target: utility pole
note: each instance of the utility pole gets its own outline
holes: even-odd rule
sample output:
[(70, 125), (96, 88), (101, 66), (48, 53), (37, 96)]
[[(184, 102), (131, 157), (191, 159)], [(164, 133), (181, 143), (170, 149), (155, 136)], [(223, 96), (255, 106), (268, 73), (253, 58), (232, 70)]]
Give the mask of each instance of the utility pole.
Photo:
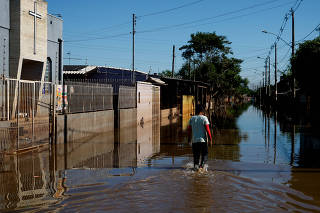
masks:
[(271, 69), (270, 56), (268, 58), (269, 65), (268, 80), (268, 95), (270, 98), (271, 94), (270, 81), (270, 73)]
[(193, 64), (194, 75), (193, 73), (193, 81), (195, 81), (195, 70), (196, 72), (195, 67), (195, 61)]
[[(295, 10), (291, 9), (292, 17), (292, 59), (293, 59), (295, 52), (295, 36), (294, 19), (294, 11)], [(295, 71), (293, 66), (291, 66), (292, 72), (292, 86), (293, 98), (294, 100), (296, 96), (295, 85)]]
[(265, 89), (266, 97), (268, 93), (267, 92), (267, 57), (265, 60)]
[(319, 38), (320, 36), (320, 27), (319, 27), (315, 30), (319, 32)]
[(262, 84), (261, 86), (261, 81), (260, 81), (259, 94), (259, 105), (261, 108), (261, 88)]
[(189, 73), (189, 80), (191, 80), (191, 71), (190, 58), (188, 58), (188, 67), (189, 71), (188, 69)]
[(275, 74), (274, 72), (275, 76), (275, 100), (277, 103), (277, 43), (275, 43)]
[(132, 38), (132, 52), (133, 50), (132, 55), (132, 80), (131, 78), (133, 84), (134, 81), (135, 83), (135, 67), (134, 63), (135, 53), (135, 33), (136, 17), (134, 13), (133, 16), (133, 23)]
[(264, 73), (262, 73), (262, 89), (265, 85)]
[(172, 58), (173, 56), (172, 61), (172, 77), (171, 75), (172, 79), (174, 77), (174, 73), (175, 61), (175, 45), (173, 45), (173, 53)]

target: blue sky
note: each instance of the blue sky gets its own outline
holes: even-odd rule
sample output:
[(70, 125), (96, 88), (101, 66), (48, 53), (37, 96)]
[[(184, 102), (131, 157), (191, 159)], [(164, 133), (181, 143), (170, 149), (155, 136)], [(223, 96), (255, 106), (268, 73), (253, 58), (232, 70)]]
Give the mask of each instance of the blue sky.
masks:
[[(191, 33), (202, 32), (215, 32), (219, 35), (224, 35), (232, 42), (230, 46), (234, 52), (233, 56), (244, 60), (241, 75), (249, 79), (252, 84), (258, 84), (262, 79), (262, 73), (264, 69), (264, 61), (256, 57), (265, 57), (276, 38), (269, 34), (265, 34), (260, 31), (265, 30), (278, 34), (286, 13), (301, 0), (298, 0), (177, 0), (165, 0), (159, 1), (149, 0), (48, 0), (48, 13), (55, 14), (61, 14), (64, 21), (64, 57), (68, 59), (70, 51), (71, 64), (85, 64), (96, 65), (126, 68), (131, 68), (132, 64), (132, 14), (135, 13), (137, 17), (135, 41), (135, 65), (136, 69), (147, 72), (160, 72), (166, 69), (171, 69), (172, 63), (172, 46), (176, 44), (176, 57), (175, 70), (179, 70), (183, 62), (179, 48), (189, 40)], [(320, 22), (320, 0), (303, 0), (295, 13), (295, 33), (296, 41), (300, 41), (314, 29)], [(283, 69), (287, 66), (290, 55), (290, 48), (280, 40), (278, 46), (278, 68)], [(289, 17), (281, 37), (291, 43), (291, 17)], [(306, 39), (313, 39), (320, 33), (314, 30)], [(271, 57), (272, 64), (275, 56), (272, 52)], [(69, 65), (69, 60), (65, 58), (64, 63)]]

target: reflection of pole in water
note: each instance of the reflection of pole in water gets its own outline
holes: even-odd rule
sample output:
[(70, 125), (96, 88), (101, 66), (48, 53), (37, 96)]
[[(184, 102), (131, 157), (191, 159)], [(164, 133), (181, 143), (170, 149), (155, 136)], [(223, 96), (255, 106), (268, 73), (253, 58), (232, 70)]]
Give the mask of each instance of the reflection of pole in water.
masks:
[(266, 140), (267, 132), (267, 121), (266, 116), (267, 116), (265, 112), (264, 115), (264, 124), (265, 122), (264, 128), (265, 132), (264, 130), (264, 136), (265, 146), (266, 144), (267, 138)]
[(268, 149), (269, 151), (270, 139), (270, 113), (269, 111), (267, 117), (268, 115)]
[(274, 165), (276, 161), (276, 156), (277, 152), (276, 154), (277, 139), (277, 111), (275, 112), (274, 123)]
[(290, 165), (293, 165), (294, 161), (295, 153), (295, 132), (296, 132), (295, 128), (295, 124), (293, 124), (293, 126), (291, 134), (292, 134), (291, 137), (291, 158)]
[(64, 169), (67, 170), (68, 168), (68, 147), (67, 143), (64, 143)]
[(53, 143), (49, 145), (49, 181), (50, 185), (49, 189), (50, 189), (52, 194), (54, 193), (55, 189), (55, 180), (56, 162), (56, 143)]

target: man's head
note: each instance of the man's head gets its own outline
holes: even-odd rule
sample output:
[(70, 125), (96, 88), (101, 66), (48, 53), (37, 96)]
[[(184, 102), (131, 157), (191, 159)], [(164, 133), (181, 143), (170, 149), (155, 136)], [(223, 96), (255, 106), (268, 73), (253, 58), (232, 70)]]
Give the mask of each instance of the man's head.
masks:
[(203, 106), (199, 104), (198, 106), (197, 104), (195, 111), (196, 115), (203, 114), (205, 114), (205, 110)]

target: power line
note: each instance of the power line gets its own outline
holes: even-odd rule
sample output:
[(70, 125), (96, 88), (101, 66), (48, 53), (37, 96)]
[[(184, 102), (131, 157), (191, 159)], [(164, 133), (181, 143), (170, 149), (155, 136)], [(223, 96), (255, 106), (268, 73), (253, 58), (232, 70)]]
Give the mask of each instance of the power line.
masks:
[[(277, 2), (277, 0), (274, 0), (259, 4), (257, 4), (248, 7), (236, 10), (224, 13), (211, 17), (195, 20), (196, 21), (187, 22), (180, 24), (172, 25), (149, 30), (139, 31), (136, 33), (144, 33), (153, 32), (166, 29), (174, 28), (178, 27), (192, 24), (212, 19), (229, 15), (258, 7), (273, 3), (273, 2)], [(113, 35), (90, 38), (74, 40), (67, 40), (64, 42), (82, 42), (87, 41), (100, 40), (118, 37), (126, 35), (129, 35), (129, 33), (120, 33), (122, 34), (117, 34)], [(218, 22), (234, 19), (245, 16), (250, 15), (261, 12), (265, 10), (268, 10), (288, 4), (289, 3), (286, 3), (275, 7), (269, 8), (252, 13), (238, 16), (223, 20)], [(190, 5), (191, 4), (199, 3), (201, 1), (199, 0), (192, 3), (186, 4), (179, 7), (185, 7)], [(111, 27), (123, 25), (129, 23), (127, 22), (121, 24), (112, 26)], [(139, 16), (140, 17), (144, 17), (151, 14), (145, 14), (147, 15)], [(163, 13), (166, 11), (160, 11), (156, 13)], [(174, 8), (166, 10), (167, 11), (175, 9), (176, 8)], [(207, 24), (212, 24), (210, 23), (204, 23)], [(202, 1), (204, 1), (205, 0), (200, 0)]]
[(157, 12), (149, 13), (144, 15), (138, 16), (136, 17), (139, 18), (153, 16), (162, 14), (174, 11), (175, 10), (181, 9), (192, 5), (197, 4), (206, 0), (198, 0), (193, 2), (192, 2), (179, 6), (169, 9), (163, 10)]
[[(191, 2), (183, 5), (168, 9), (156, 12), (145, 14), (146, 15), (137, 16), (137, 18), (141, 18), (146, 17), (158, 15), (174, 11), (175, 10), (181, 9), (205, 1), (206, 0), (196, 0), (198, 1)], [(98, 29), (94, 30), (89, 31), (91, 32), (85, 32), (80, 34), (85, 34), (92, 35), (97, 33), (100, 32), (100, 33), (104, 31), (109, 30), (113, 28), (114, 28), (127, 25), (131, 23), (130, 21), (126, 21), (118, 24), (113, 25)], [(79, 32), (75, 33), (68, 32), (71, 34), (79, 34)]]
[(318, 29), (319, 29), (320, 25), (319, 23), (313, 30), (302, 39), (301, 38), (298, 42), (304, 41), (307, 37), (309, 37), (312, 33)]
[(204, 23), (202, 24), (192, 25), (184, 27), (181, 27), (181, 29), (191, 28), (200, 26), (209, 25), (216, 23), (221, 23), (223, 22), (232, 20), (237, 19), (248, 16), (261, 13), (266, 11), (281, 7), (285, 6), (286, 5), (287, 5), (293, 1), (291, 1), (277, 6), (271, 7), (264, 9), (263, 9), (253, 12), (240, 15), (231, 17), (230, 18), (226, 18), (218, 21)]
[(91, 38), (86, 39), (72, 40), (68, 40), (64, 41), (65, 43), (74, 42), (80, 42), (87, 41), (100, 40), (112, 38), (119, 37), (127, 35), (130, 35), (130, 33), (120, 33), (122, 34), (110, 35), (101, 37)]
[[(266, 49), (261, 49), (261, 52), (262, 52), (267, 51), (263, 54), (262, 55), (262, 53), (258, 55), (254, 55), (243, 58), (241, 59), (243, 60), (247, 60), (253, 58), (258, 58), (256, 57), (261, 56), (263, 55), (263, 59), (264, 57), (265, 59), (268, 54), (267, 50), (269, 50), (269, 48), (264, 48)], [(283, 45), (277, 48), (278, 50), (282, 49), (288, 45)], [(252, 51), (255, 52), (260, 52), (260, 51), (256, 50), (258, 51)]]
[(110, 29), (118, 27), (123, 26), (130, 24), (130, 21), (127, 21), (125, 22), (113, 25), (107, 26), (103, 28), (98, 29), (84, 32), (65, 32), (65, 33), (73, 35), (75, 34), (79, 35), (80, 34), (93, 35), (97, 35), (97, 33), (101, 33), (107, 30), (111, 30)]
[(295, 4), (293, 6), (285, 15), (283, 20), (278, 34), (275, 41), (270, 48), (268, 55), (269, 58), (275, 46), (279, 41), (282, 35), (289, 18), (292, 14), (294, 12), (299, 8), (303, 0), (296, 0)]
[(285, 60), (285, 59), (288, 55), (291, 49), (292, 48), (288, 48), (288, 50), (282, 59), (279, 59), (281, 60), (277, 63), (280, 64)]
[(214, 19), (221, 17), (230, 15), (244, 11), (258, 7), (259, 7), (276, 2), (278, 2), (277, 0), (273, 0), (263, 3), (257, 4), (247, 7), (236, 10), (235, 10), (228, 12), (223, 13), (215, 16), (211, 17), (204, 18), (193, 21), (187, 22), (184, 23), (167, 26), (156, 28), (155, 29), (140, 31), (136, 33), (142, 33), (153, 32), (166, 29), (174, 28), (187, 25), (193, 24), (209, 20)]

